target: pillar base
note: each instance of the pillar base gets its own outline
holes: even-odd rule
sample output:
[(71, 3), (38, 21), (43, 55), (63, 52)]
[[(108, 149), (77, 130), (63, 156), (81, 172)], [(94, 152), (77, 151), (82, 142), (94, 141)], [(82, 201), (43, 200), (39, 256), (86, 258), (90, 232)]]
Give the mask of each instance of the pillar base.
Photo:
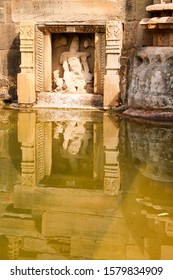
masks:
[(17, 78), (18, 88), (18, 103), (21, 104), (19, 103), (25, 104), (29, 104), (34, 103), (36, 99), (35, 92), (34, 74), (32, 73), (19, 73)]
[(106, 109), (110, 108), (115, 107), (118, 105), (119, 91), (119, 75), (105, 75), (104, 80), (104, 108)]

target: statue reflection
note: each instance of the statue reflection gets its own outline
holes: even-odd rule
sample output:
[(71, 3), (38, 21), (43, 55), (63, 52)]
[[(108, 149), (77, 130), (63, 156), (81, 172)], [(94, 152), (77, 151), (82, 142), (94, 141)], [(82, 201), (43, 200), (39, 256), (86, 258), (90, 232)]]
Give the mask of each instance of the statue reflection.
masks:
[[(81, 167), (82, 174), (83, 173), (88, 170), (87, 169), (87, 165), (91, 170), (92, 165), (92, 161), (90, 159), (90, 155), (92, 156), (93, 151), (92, 150), (92, 136), (93, 138), (91, 127), (87, 126), (86, 122), (67, 121), (69, 122), (56, 122), (56, 125), (54, 129), (54, 139), (58, 140), (57, 145), (59, 141), (58, 150), (56, 148), (56, 152), (60, 155), (62, 159), (67, 159), (71, 170), (74, 174), (79, 172), (79, 168)], [(64, 169), (66, 169), (65, 164), (64, 165)], [(81, 159), (82, 163), (80, 164)], [(61, 141), (62, 138), (62, 143)]]

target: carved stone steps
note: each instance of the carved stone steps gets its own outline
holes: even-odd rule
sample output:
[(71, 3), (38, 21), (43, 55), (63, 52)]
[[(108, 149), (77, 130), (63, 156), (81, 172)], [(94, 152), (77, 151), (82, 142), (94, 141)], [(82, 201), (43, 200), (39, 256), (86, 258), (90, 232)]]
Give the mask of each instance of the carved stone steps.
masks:
[(166, 4), (160, 4), (150, 5), (146, 7), (146, 11), (149, 12), (164, 11), (168, 11), (168, 10), (172, 11), (173, 9), (173, 3), (170, 3)]
[(155, 17), (151, 18), (145, 18), (140, 21), (140, 24), (145, 27), (149, 29), (173, 29), (173, 17)]

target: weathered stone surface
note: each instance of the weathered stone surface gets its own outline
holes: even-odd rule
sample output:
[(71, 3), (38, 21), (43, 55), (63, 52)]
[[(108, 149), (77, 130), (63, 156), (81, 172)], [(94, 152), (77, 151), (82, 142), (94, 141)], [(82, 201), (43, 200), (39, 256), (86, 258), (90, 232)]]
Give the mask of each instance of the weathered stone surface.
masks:
[(12, 23), (12, 12), (11, 5), (11, 1), (5, 1), (4, 4), (4, 19), (5, 23)]
[(97, 239), (102, 238), (103, 235), (108, 234), (109, 229), (109, 239), (114, 238), (114, 236), (118, 234), (122, 234), (126, 225), (125, 221), (124, 219), (108, 217), (104, 217), (93, 215), (80, 214), (76, 213), (72, 213), (52, 212), (48, 211), (43, 214), (42, 219), (42, 234), (45, 236), (62, 236), (66, 237), (75, 236), (88, 237)]
[(4, 50), (0, 51), (0, 73), (5, 76), (7, 80), (9, 77), (16, 77), (16, 70), (20, 71), (19, 70), (20, 59), (20, 55), (18, 51), (17, 50), (13, 50), (7, 51), (8, 50)]
[(15, 191), (15, 207), (19, 208), (30, 209), (30, 208), (34, 209), (45, 210), (49, 209), (54, 210), (59, 210), (63, 212), (68, 208), (68, 211), (79, 213), (87, 213), (89, 214), (94, 213), (96, 214), (109, 212), (109, 216), (112, 209), (113, 211), (115, 206), (115, 201), (113, 197), (106, 196), (102, 190), (100, 191), (95, 190), (93, 191), (84, 190), (76, 189), (78, 190), (68, 188), (64, 189), (58, 188), (60, 189), (50, 188), (52, 189), (42, 188), (38, 188), (34, 191), (29, 191), (22, 189), (18, 186), (16, 186)]
[(124, 259), (125, 257), (125, 244), (121, 243), (118, 242), (116, 237), (114, 241), (112, 240), (107, 239), (107, 235), (105, 239), (104, 237), (103, 240), (99, 240), (78, 238), (73, 237), (71, 243), (71, 255), (75, 257), (76, 256), (81, 256), (82, 258), (91, 259), (103, 259), (101, 260), (108, 259), (114, 259), (112, 260), (119, 259)]
[(3, 23), (4, 21), (4, 8), (0, 7), (0, 23)]
[(89, 109), (102, 107), (103, 105), (103, 99), (102, 95), (85, 94), (79, 93), (81, 94), (73, 94), (57, 93), (51, 92), (49, 93), (39, 93), (37, 96), (37, 105), (33, 106), (36, 108), (42, 107), (61, 108), (89, 108)]
[(19, 48), (19, 36), (18, 38), (19, 31), (19, 27), (17, 25), (11, 24), (0, 24), (0, 32), (1, 36), (0, 45), (0, 50), (9, 50)]
[(133, 107), (144, 108), (150, 108), (148, 109), (157, 108), (172, 108), (173, 106), (172, 92), (173, 84), (173, 68), (172, 57), (173, 47), (147, 47), (141, 49), (137, 54), (135, 58), (132, 80), (131, 84), (128, 91), (129, 100), (128, 101), (129, 106)]
[(33, 1), (27, 0), (23, 1), (19, 0), (13, 0), (13, 21), (16, 22), (33, 20), (40, 21), (54, 21), (52, 20), (61, 21), (87, 21), (91, 20), (96, 21), (104, 21), (110, 18), (120, 17), (124, 17), (125, 9), (125, 1), (123, 0), (117, 1), (119, 0), (106, 0), (108, 1), (102, 0), (82, 0), (84, 1), (76, 0), (62, 1), (58, 1), (50, 0), (52, 1), (42, 0)]

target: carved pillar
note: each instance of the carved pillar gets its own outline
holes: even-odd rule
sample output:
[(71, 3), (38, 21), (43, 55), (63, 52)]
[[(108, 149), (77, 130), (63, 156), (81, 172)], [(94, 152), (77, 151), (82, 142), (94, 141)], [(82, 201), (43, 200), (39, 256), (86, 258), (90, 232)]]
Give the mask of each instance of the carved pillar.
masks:
[(40, 31), (37, 27), (36, 34), (36, 91), (38, 92), (42, 92), (44, 87), (43, 68), (43, 59), (44, 41), (44, 36), (42, 31)]
[(119, 122), (115, 123), (110, 119), (108, 114), (106, 113), (104, 116), (104, 124), (103, 122), (104, 128), (103, 126), (104, 138), (105, 157), (104, 168), (104, 192), (109, 195), (118, 195), (120, 188), (120, 178), (119, 155), (118, 145), (119, 143), (119, 127), (118, 123)]
[(94, 93), (103, 94), (104, 82), (105, 63), (105, 34), (103, 33), (95, 33), (95, 50), (94, 75)]
[(18, 141), (22, 143), (21, 150), (22, 148), (22, 153), (21, 174), (21, 183), (23, 187), (27, 187), (32, 188), (36, 187), (36, 183), (35, 164), (35, 130), (36, 114), (34, 113), (24, 113), (22, 112), (18, 114)]
[(27, 23), (23, 22), (20, 25), (20, 41), (21, 63), (21, 73), (18, 74), (17, 82), (18, 84), (18, 102), (20, 103), (27, 104), (34, 103), (35, 101), (35, 60), (34, 56), (35, 42), (35, 25), (34, 23), (26, 22)]
[(119, 75), (120, 63), (120, 59), (122, 44), (122, 25), (121, 21), (108, 21), (106, 25), (106, 71), (104, 79), (104, 107), (106, 108), (115, 107), (118, 103), (118, 99), (120, 90), (119, 85), (120, 80)]
[(52, 90), (52, 48), (51, 37), (51, 33), (47, 31), (46, 31), (44, 35), (44, 45), (43, 58), (44, 78), (44, 91), (49, 92)]

